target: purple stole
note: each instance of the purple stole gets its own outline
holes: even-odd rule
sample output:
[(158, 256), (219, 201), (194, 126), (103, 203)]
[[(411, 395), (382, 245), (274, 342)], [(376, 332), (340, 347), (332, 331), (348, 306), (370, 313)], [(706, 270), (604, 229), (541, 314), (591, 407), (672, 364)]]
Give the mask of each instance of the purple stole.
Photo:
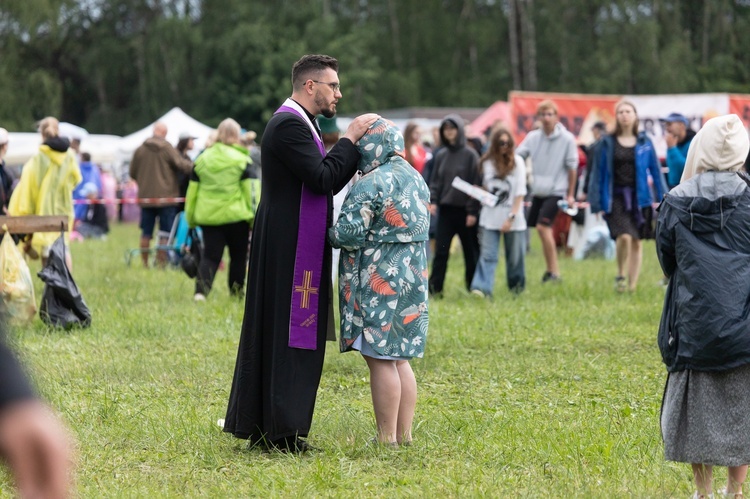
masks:
[[(292, 290), (288, 347), (312, 350), (317, 350), (318, 305), (323, 271), (328, 204), (326, 195), (318, 195), (304, 184), (302, 186), (295, 263)], [(292, 101), (288, 100), (273, 114), (284, 113), (292, 113), (300, 117), (309, 125), (314, 140), (323, 158), (327, 155), (324, 145), (306, 114)]]

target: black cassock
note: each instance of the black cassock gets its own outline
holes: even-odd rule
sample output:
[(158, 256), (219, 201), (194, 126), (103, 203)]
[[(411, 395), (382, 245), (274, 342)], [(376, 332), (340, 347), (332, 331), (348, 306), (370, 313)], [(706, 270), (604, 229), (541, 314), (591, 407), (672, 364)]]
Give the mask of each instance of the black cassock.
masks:
[(252, 236), (245, 311), (239, 347), (224, 429), (238, 438), (273, 441), (294, 436), (307, 437), (310, 427), (324, 359), (326, 337), (332, 293), (330, 287), (331, 265), (331, 249), (327, 240), (320, 289), (316, 351), (288, 347), (292, 291), (302, 183), (315, 192), (328, 195), (327, 227), (331, 226), (332, 210), (332, 193), (341, 190), (356, 171), (360, 155), (349, 139), (341, 139), (323, 159), (306, 122), (290, 112), (273, 115), (264, 132), (261, 146), (262, 191)]

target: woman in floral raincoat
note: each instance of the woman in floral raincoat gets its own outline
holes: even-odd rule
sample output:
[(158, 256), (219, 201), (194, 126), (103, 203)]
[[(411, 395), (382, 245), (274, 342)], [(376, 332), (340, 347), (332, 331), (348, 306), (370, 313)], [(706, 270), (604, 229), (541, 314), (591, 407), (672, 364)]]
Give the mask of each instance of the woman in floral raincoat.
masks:
[(329, 231), (329, 238), (333, 247), (341, 248), (339, 287), (341, 318), (341, 351), (359, 350), (369, 366), (371, 390), (378, 431), (377, 441), (392, 446), (410, 443), (417, 390), (415, 378), (408, 359), (423, 356), (428, 324), (427, 301), (427, 265), (426, 248), (429, 224), (429, 189), (420, 174), (403, 159), (404, 139), (396, 127), (380, 118), (359, 141), (361, 179), (355, 183), (344, 202), (338, 221)]

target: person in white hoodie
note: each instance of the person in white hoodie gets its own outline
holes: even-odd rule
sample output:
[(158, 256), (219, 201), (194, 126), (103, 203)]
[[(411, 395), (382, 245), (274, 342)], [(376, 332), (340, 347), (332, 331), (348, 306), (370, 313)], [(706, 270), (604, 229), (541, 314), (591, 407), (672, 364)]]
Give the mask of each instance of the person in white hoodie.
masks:
[(750, 239), (750, 177), (741, 171), (750, 147), (746, 129), (738, 115), (726, 115), (709, 120), (694, 138), (689, 149), (681, 182), (667, 194), (660, 206), (656, 232), (656, 250), (664, 273), (669, 279), (658, 336), (658, 345), (668, 373), (661, 409), (661, 425), (665, 458), (670, 461), (691, 463), (697, 490), (693, 498), (712, 498), (712, 466), (728, 466), (727, 485), (719, 497), (740, 498), (750, 462), (750, 356), (750, 267), (747, 263), (747, 250)]
[(577, 175), (578, 155), (575, 137), (560, 123), (556, 104), (549, 99), (539, 103), (537, 107), (537, 115), (542, 128), (529, 132), (515, 152), (524, 159), (532, 157), (533, 179), (531, 187), (532, 203), (527, 222), (529, 227), (536, 227), (541, 241), (546, 264), (546, 270), (542, 278), (542, 283), (560, 281), (560, 276), (555, 242), (552, 229), (553, 222), (558, 210), (558, 201), (565, 199), (571, 207), (575, 202), (574, 195)]

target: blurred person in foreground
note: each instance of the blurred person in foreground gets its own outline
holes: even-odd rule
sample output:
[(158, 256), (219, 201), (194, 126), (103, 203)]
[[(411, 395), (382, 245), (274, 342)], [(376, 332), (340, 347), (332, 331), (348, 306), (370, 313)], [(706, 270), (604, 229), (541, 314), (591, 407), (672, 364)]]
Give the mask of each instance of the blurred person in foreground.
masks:
[(19, 363), (4, 341), (4, 325), (0, 324), (0, 456), (8, 467), (16, 486), (19, 497), (32, 499), (55, 499), (68, 497), (71, 485), (72, 459), (70, 442), (67, 432), (58, 418), (47, 406), (37, 399)]
[(412, 427), (417, 395), (417, 384), (409, 360), (423, 357), (428, 328), (427, 261), (426, 251), (429, 225), (429, 189), (421, 175), (404, 158), (404, 139), (396, 127), (382, 119), (376, 122), (358, 142), (357, 147), (361, 155), (359, 166), (362, 176), (353, 186), (344, 203), (341, 214), (327, 235), (332, 245), (343, 250), (339, 267), (340, 347), (341, 352), (358, 350), (369, 367), (371, 392), (377, 427), (377, 442), (392, 447), (411, 444)]
[(251, 188), (250, 183), (253, 176), (250, 169), (251, 161), (248, 150), (240, 145), (241, 127), (235, 120), (228, 118), (220, 123), (216, 142), (197, 157), (188, 188), (185, 206), (185, 213), (188, 224), (191, 228), (198, 226), (202, 229), (204, 249), (199, 265), (196, 279), (194, 301), (205, 301), (210, 291), (225, 249), (228, 248), (230, 259), (228, 278), (229, 291), (232, 296), (244, 297), (244, 291), (251, 217), (253, 213)]
[(326, 338), (334, 339), (331, 269), (331, 249), (326, 237), (332, 214), (332, 195), (340, 190), (355, 173), (360, 156), (355, 144), (378, 117), (375, 113), (356, 117), (336, 145), (326, 152), (315, 117), (318, 113), (332, 118), (342, 94), (338, 74), (338, 60), (327, 55), (305, 55), (292, 68), (292, 94), (273, 115), (263, 134), (261, 149), (263, 174), (261, 200), (257, 211), (251, 245), (245, 312), (224, 429), (238, 438), (250, 439), (251, 443), (284, 452), (301, 453), (312, 448), (305, 439), (309, 432), (324, 359)]
[[(39, 215), (65, 215), (69, 217), (69, 231), (74, 225), (73, 191), (80, 183), (82, 178), (77, 159), (68, 139), (59, 136), (59, 121), (53, 117), (46, 117), (38, 124), (43, 142), (38, 151), (23, 167), (20, 180), (9, 201), (8, 214), (14, 216)], [(25, 249), (33, 258), (41, 254), (43, 267), (46, 263), (50, 248), (61, 233), (57, 232), (38, 232), (31, 235), (31, 241), (27, 241)], [(69, 232), (66, 232), (66, 263), (71, 270), (72, 264), (69, 249)]]
[(747, 249), (750, 242), (750, 178), (740, 171), (750, 149), (747, 133), (738, 115), (728, 115), (710, 119), (693, 139), (680, 184), (669, 192), (660, 206), (656, 234), (656, 248), (661, 267), (669, 279), (658, 336), (658, 345), (668, 373), (661, 409), (661, 427), (666, 460), (691, 463), (697, 490), (693, 498), (712, 498), (712, 470), (715, 465), (728, 467), (728, 481), (721, 497), (742, 497), (742, 487), (750, 461), (750, 309), (750, 267), (747, 263)]

